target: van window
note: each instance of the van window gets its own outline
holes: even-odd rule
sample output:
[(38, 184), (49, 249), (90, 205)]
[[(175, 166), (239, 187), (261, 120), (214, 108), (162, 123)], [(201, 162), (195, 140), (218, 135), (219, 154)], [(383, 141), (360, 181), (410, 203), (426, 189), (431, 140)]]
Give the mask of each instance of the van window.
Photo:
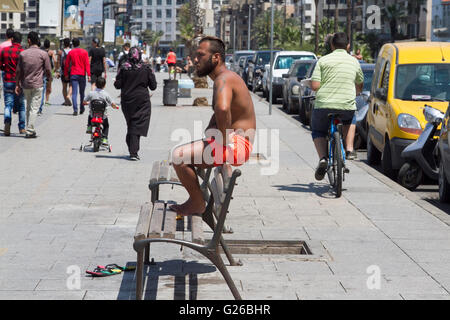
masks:
[(450, 64), (412, 64), (410, 65), (399, 65), (397, 68), (395, 95), (395, 99), (408, 100), (431, 100), (436, 99), (450, 100)]
[(387, 61), (385, 66), (383, 75), (381, 83), (381, 88), (382, 88), (386, 89), (386, 93), (387, 93), (389, 89), (389, 85), (390, 67), (390, 61)]
[(383, 58), (379, 58), (376, 65), (374, 73), (375, 79), (372, 83), (372, 91), (374, 92), (376, 88), (378, 88), (380, 80), (382, 67), (384, 65), (385, 59)]
[(276, 61), (275, 65), (275, 69), (289, 69), (294, 61), (297, 60), (312, 60), (316, 58), (314, 56), (306, 55), (295, 55), (289, 56), (285, 55), (287, 56), (279, 56)]

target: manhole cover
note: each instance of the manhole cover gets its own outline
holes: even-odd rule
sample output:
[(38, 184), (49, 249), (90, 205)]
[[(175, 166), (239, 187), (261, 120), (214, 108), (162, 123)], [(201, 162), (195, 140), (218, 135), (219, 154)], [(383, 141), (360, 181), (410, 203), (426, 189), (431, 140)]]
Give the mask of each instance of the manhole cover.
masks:
[(226, 240), (226, 243), (229, 249), (232, 254), (254, 254), (285, 255), (311, 255), (313, 254), (308, 246), (305, 241), (290, 241), (276, 240), (272, 241), (266, 240)]

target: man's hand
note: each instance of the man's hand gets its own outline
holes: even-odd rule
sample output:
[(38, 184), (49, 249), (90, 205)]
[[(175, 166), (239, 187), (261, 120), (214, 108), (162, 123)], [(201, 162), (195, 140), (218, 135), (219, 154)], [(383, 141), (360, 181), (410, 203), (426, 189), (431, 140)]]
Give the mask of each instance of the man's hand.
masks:
[(119, 109), (119, 105), (118, 107), (115, 103), (113, 103), (110, 105), (114, 108), (112, 109), (117, 109), (115, 110)]
[(21, 88), (18, 86), (16, 86), (15, 89), (15, 93), (16, 95), (20, 95), (21, 91)]
[(88, 76), (88, 82), (91, 82), (91, 76)]
[(107, 72), (104, 72), (104, 78), (106, 81), (107, 77)]

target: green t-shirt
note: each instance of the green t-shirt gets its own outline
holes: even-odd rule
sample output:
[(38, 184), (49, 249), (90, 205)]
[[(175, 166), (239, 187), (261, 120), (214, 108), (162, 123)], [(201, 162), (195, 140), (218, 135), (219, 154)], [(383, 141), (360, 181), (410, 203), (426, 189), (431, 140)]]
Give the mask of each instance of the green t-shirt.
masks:
[(335, 51), (319, 59), (312, 75), (311, 80), (320, 82), (322, 87), (316, 92), (315, 109), (321, 109), (356, 110), (356, 91), (355, 84), (361, 84), (364, 80), (364, 76), (359, 63), (355, 58), (348, 54), (346, 50), (340, 49), (336, 49)]

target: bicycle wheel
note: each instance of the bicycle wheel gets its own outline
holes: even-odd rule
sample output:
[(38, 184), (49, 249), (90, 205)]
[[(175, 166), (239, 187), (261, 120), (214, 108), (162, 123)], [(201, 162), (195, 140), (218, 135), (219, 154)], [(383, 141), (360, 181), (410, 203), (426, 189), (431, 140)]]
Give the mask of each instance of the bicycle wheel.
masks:
[(335, 139), (331, 138), (328, 143), (328, 149), (329, 155), (328, 153), (329, 160), (329, 164), (327, 169), (327, 173), (330, 185), (334, 188), (335, 187), (336, 175), (335, 165), (334, 156), (334, 152), (335, 148), (334, 144), (334, 140)]
[(333, 138), (334, 142), (333, 159), (333, 168), (335, 171), (335, 183), (334, 187), (336, 195), (336, 199), (337, 198), (341, 197), (342, 193), (343, 170), (343, 157), (342, 152), (341, 137), (339, 132), (334, 132)]

